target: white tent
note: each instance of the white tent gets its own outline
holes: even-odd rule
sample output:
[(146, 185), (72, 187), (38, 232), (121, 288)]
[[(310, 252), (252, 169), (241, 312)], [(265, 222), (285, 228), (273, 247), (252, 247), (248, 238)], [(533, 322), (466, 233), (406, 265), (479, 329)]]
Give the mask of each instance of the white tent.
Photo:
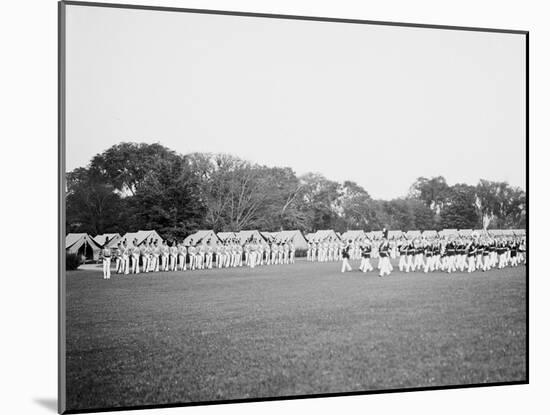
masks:
[(240, 244), (243, 245), (252, 239), (256, 241), (257, 242), (266, 243), (266, 240), (258, 230), (245, 230), (238, 232), (234, 235), (239, 239)]
[(338, 240), (340, 239), (334, 230), (320, 230), (316, 232), (315, 233), (312, 237), (314, 241), (326, 240), (327, 239)]
[(199, 244), (206, 245), (209, 240), (213, 244), (219, 241), (219, 239), (213, 230), (199, 230), (193, 234), (186, 237), (183, 242), (185, 245), (189, 244), (192, 240), (194, 245)]
[(236, 234), (233, 232), (219, 232), (218, 231), (217, 236), (222, 242), (225, 242), (227, 240), (228, 240), (232, 239), (236, 237)]
[(308, 241), (312, 241), (313, 236), (314, 238), (315, 233), (309, 233), (305, 235), (306, 240)]
[(400, 230), (389, 230), (388, 233), (388, 238), (391, 239), (396, 239), (400, 238), (403, 234), (404, 233)]
[(420, 230), (410, 230), (406, 232), (406, 234), (407, 238), (411, 239), (412, 238), (418, 238), (422, 236), (422, 234)]
[(364, 239), (368, 236), (367, 235), (363, 230), (348, 230), (341, 235), (341, 239), (344, 240), (350, 240), (348, 239), (355, 240), (359, 240)]
[(367, 234), (370, 239), (375, 240), (382, 239), (383, 237), (383, 232), (381, 231), (372, 231)]
[(426, 230), (422, 232), (422, 236), (426, 238), (435, 238), (438, 234), (438, 232), (434, 230)]
[(104, 246), (107, 239), (108, 237), (109, 241), (107, 247), (115, 247), (120, 239), (121, 235), (117, 233), (104, 233), (106, 234), (96, 235), (94, 238), (98, 245), (102, 247)]
[(66, 251), (70, 253), (75, 254), (81, 255), (91, 260), (98, 260), (101, 247), (97, 243), (92, 237), (85, 233), (69, 233), (66, 237), (66, 244), (65, 242)]
[(159, 245), (163, 242), (163, 238), (154, 230), (140, 230), (137, 232), (131, 232), (127, 233), (116, 242), (123, 242), (125, 239), (128, 245), (131, 245), (135, 238), (137, 241), (137, 245), (139, 246), (146, 241), (153, 241), (158, 240)]
[(439, 232), (439, 235), (443, 237), (456, 236), (458, 235), (458, 230), (456, 229), (443, 229), (443, 230)]
[(512, 230), (514, 234), (514, 235), (519, 236), (525, 236), (526, 234), (525, 229), (516, 229)]
[(274, 240), (278, 242), (287, 241), (291, 241), (294, 245), (295, 249), (308, 249), (308, 242), (305, 238), (301, 231), (297, 230), (287, 230), (285, 231), (276, 232), (272, 233)]
[(471, 229), (462, 229), (457, 231), (460, 236), (466, 237), (470, 236), (473, 232), (473, 230)]

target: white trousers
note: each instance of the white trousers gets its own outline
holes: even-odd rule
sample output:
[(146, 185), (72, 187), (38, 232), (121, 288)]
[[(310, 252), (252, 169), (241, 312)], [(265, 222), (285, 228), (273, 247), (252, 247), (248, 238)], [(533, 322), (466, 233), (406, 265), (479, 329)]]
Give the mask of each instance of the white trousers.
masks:
[(341, 272), (351, 271), (352, 269), (347, 258), (344, 258), (342, 264)]
[(110, 279), (111, 258), (109, 257), (104, 257), (103, 260), (103, 278), (106, 279)]

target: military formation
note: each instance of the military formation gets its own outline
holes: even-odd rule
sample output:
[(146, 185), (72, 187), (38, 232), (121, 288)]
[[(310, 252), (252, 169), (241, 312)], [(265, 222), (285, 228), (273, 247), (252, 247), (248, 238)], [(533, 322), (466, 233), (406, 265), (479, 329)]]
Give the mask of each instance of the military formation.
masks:
[[(464, 272), (487, 271), (526, 263), (526, 242), (524, 236), (481, 236), (475, 233), (467, 236), (438, 236), (430, 237), (420, 236), (409, 238), (404, 235), (390, 239), (385, 230), (380, 239), (370, 239), (365, 236), (344, 240), (332, 236), (308, 241), (306, 260), (312, 262), (331, 262), (342, 261), (341, 272), (353, 271), (349, 260), (360, 260), (359, 271), (366, 273), (377, 270), (380, 277), (389, 276), (394, 269), (394, 259), (400, 272)], [(146, 240), (139, 245), (137, 239), (119, 241), (115, 249), (108, 247), (108, 239), (102, 252), (104, 278), (109, 279), (114, 261), (114, 272), (123, 275), (157, 272), (202, 270), (216, 268), (255, 267), (268, 265), (295, 264), (296, 249), (292, 240), (261, 240), (251, 237), (243, 242), (239, 238), (212, 241), (212, 239), (183, 242), (173, 241)], [(377, 259), (375, 267), (371, 261)]]
[(267, 241), (259, 240), (253, 237), (243, 242), (236, 238), (223, 241), (207, 239), (206, 241), (190, 239), (187, 243), (174, 241), (145, 240), (141, 245), (136, 238), (130, 244), (126, 239), (118, 243), (115, 250), (108, 246), (108, 238), (101, 252), (103, 263), (104, 279), (109, 279), (113, 260), (115, 273), (125, 275), (155, 272), (182, 271), (189, 271), (219, 268), (232, 268), (246, 266), (252, 268), (264, 265), (294, 264), (296, 250), (294, 244), (291, 240)]

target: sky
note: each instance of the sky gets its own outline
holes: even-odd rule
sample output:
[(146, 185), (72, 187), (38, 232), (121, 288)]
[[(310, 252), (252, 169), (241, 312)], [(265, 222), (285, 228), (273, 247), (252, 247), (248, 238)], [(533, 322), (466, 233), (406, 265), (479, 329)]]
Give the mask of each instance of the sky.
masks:
[(182, 154), (193, 152), (226, 152), (262, 165), (291, 167), (298, 175), (313, 171), (336, 181), (353, 180), (365, 188), (373, 198), (388, 199), (405, 196), (417, 177), (444, 176), (449, 184), (460, 183), (476, 184), (480, 178), (503, 181), (526, 189), (525, 55), (524, 35), (371, 25), (305, 21), (76, 6), (67, 5), (66, 76), (66, 171), (87, 165), (94, 155), (121, 141), (158, 142)]

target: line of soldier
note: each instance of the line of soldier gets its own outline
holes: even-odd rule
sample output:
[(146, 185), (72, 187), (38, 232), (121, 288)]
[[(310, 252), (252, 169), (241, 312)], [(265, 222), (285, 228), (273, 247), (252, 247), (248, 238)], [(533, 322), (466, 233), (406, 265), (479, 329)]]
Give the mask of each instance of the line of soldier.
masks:
[(209, 239), (203, 244), (202, 239), (197, 241), (189, 240), (188, 244), (172, 242), (153, 240), (145, 241), (140, 246), (135, 238), (130, 245), (126, 240), (118, 243), (116, 249), (108, 248), (108, 238), (101, 253), (105, 280), (110, 278), (111, 258), (115, 259), (115, 273), (124, 275), (151, 272), (196, 270), (247, 266), (252, 268), (263, 265), (291, 264), (295, 262), (295, 247), (292, 241), (288, 240), (261, 242), (252, 237), (243, 243), (238, 239), (230, 239), (223, 242), (217, 241), (213, 242)]
[(442, 237), (428, 238), (420, 237), (408, 239), (404, 236), (398, 239), (390, 240), (386, 237), (379, 241), (371, 241), (365, 238), (345, 241), (342, 253), (342, 273), (351, 270), (348, 259), (353, 259), (350, 254), (359, 247), (361, 254), (361, 261), (360, 270), (365, 272), (374, 270), (369, 259), (376, 255), (379, 259), (377, 268), (380, 272), (380, 276), (389, 275), (393, 269), (390, 259), (399, 257), (398, 267), (401, 272), (410, 272), (421, 271), (426, 273), (435, 271), (452, 272), (463, 272), (488, 271), (494, 268), (501, 269), (508, 266), (517, 266), (526, 262), (525, 250), (525, 238), (517, 237), (479, 237), (474, 235), (469, 237), (448, 238)]

